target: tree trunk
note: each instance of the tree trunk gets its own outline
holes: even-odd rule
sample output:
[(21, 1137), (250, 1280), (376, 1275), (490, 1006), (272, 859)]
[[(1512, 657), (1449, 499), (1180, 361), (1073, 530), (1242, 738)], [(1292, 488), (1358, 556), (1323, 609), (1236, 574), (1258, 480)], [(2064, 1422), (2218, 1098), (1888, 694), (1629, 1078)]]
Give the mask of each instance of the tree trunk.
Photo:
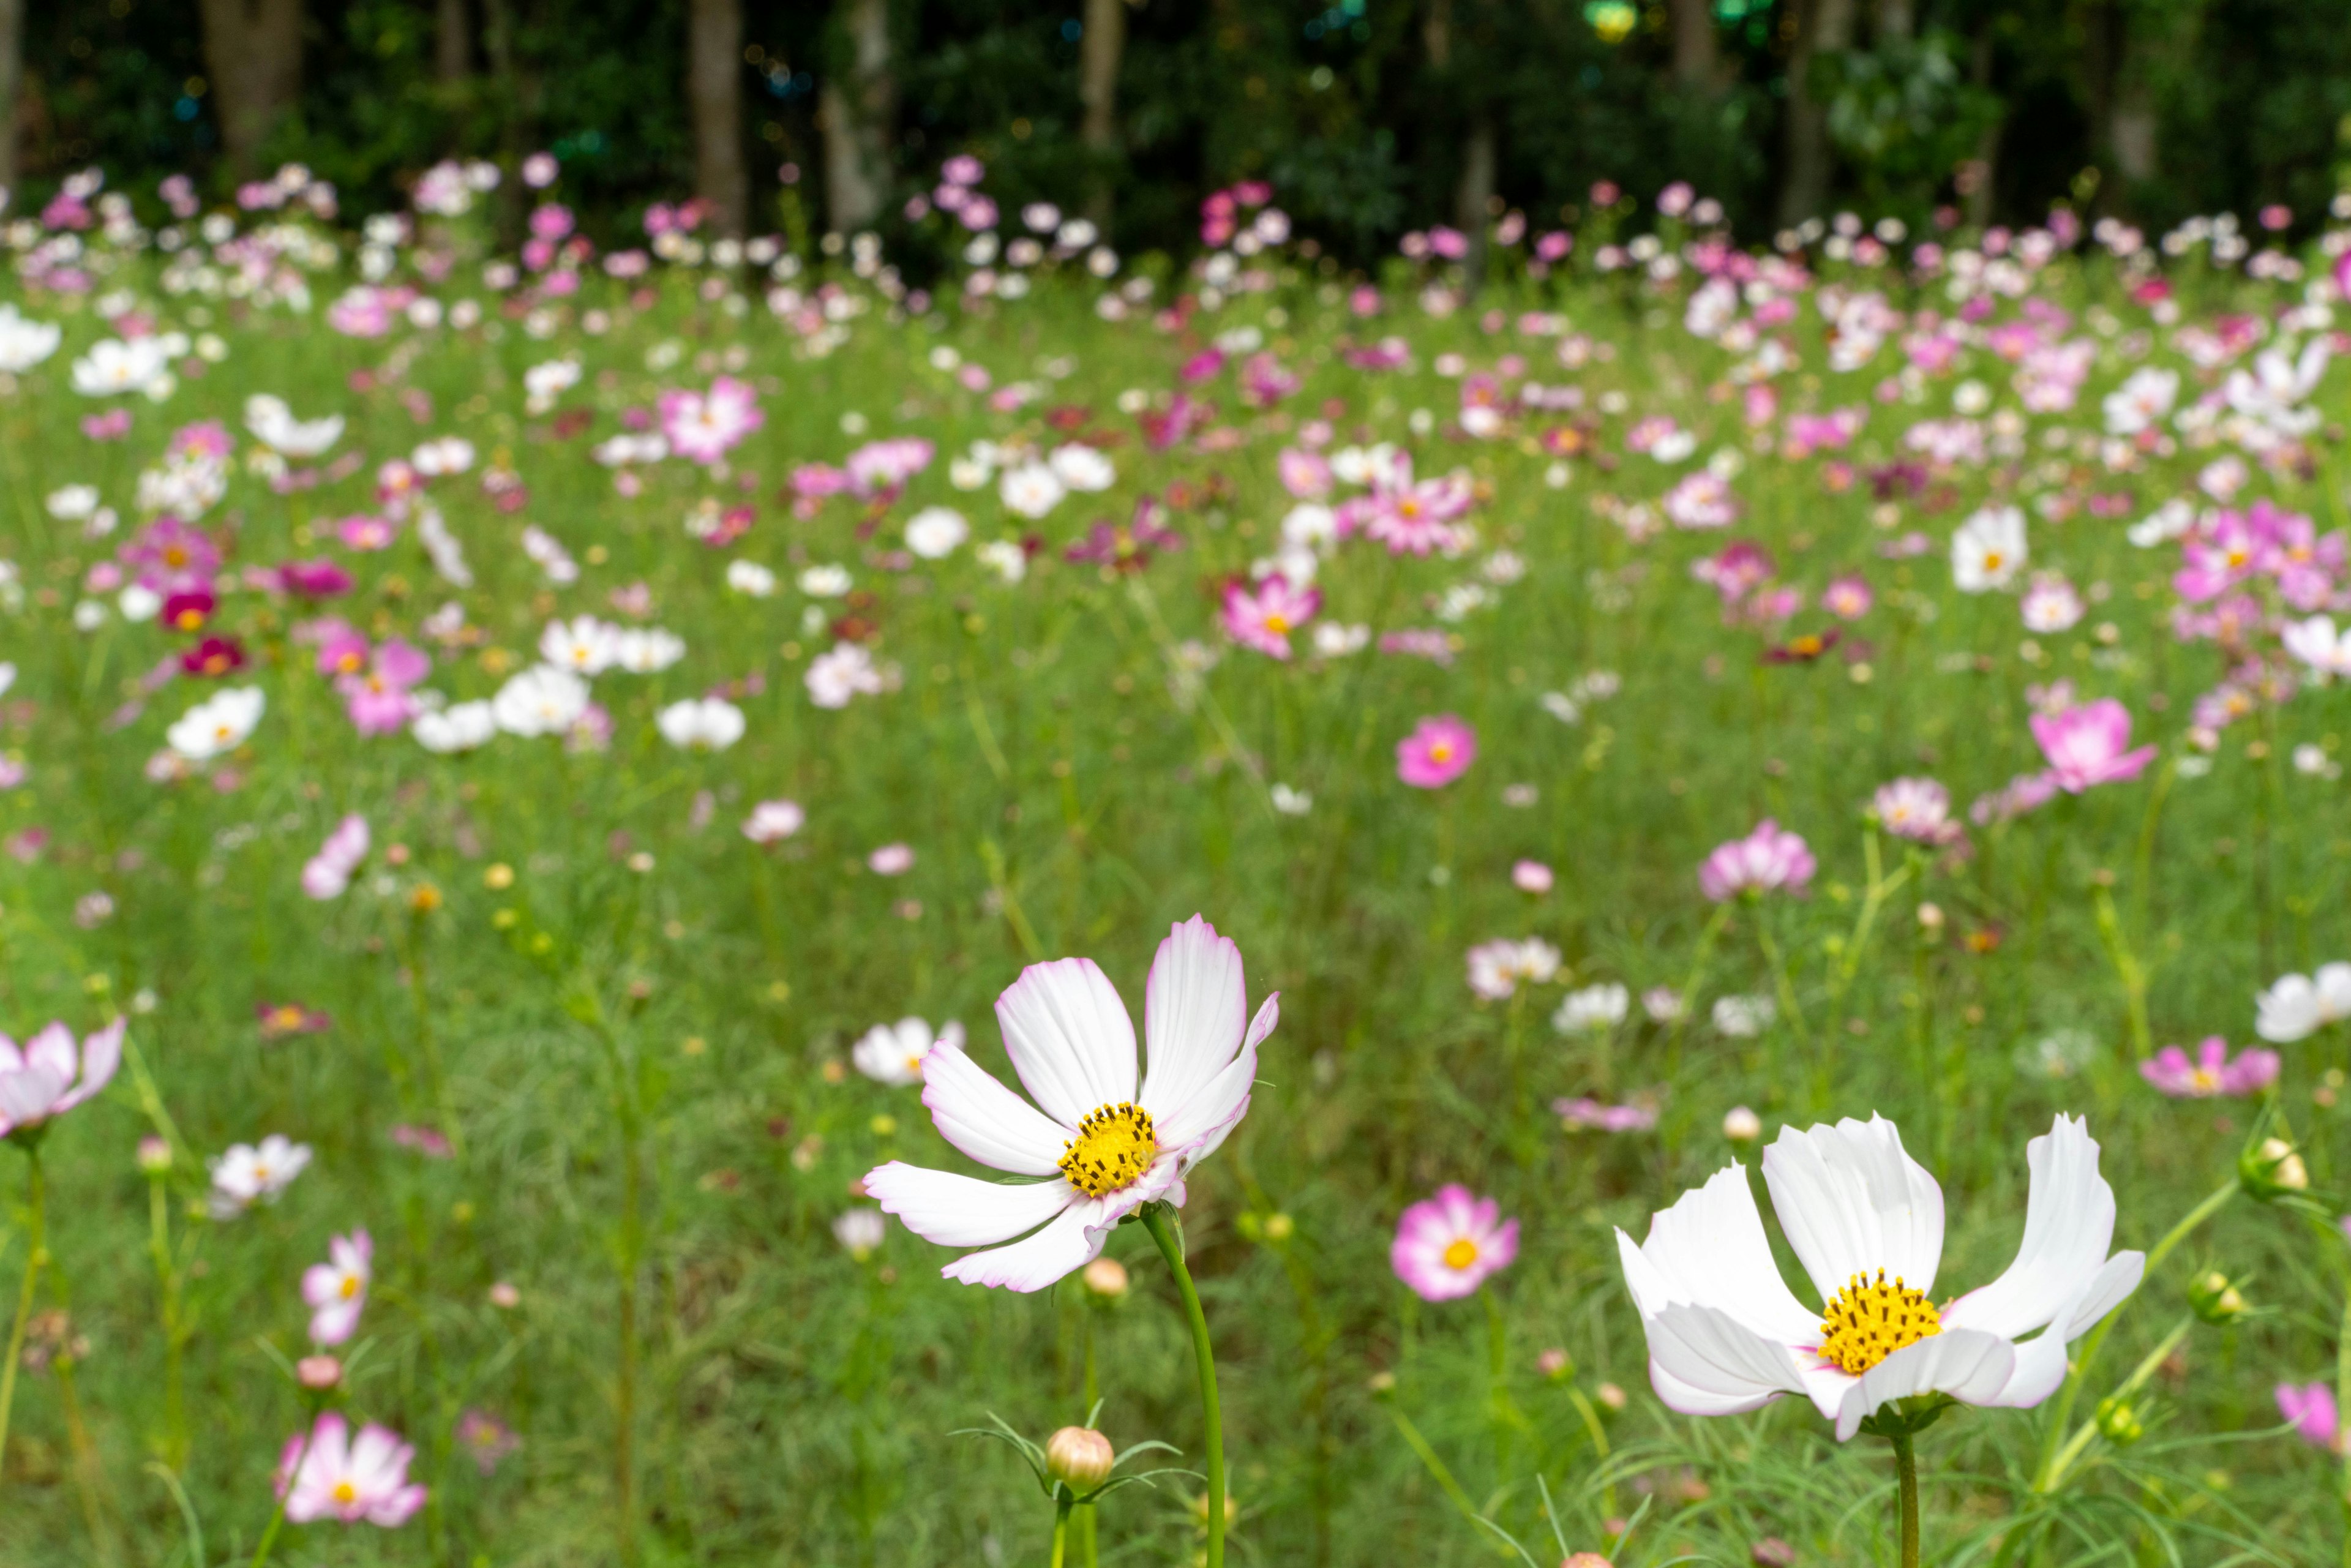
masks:
[(17, 121), (22, 78), (25, 12), (24, 0), (0, 0), (0, 190), (13, 190), (17, 181)]
[[(1964, 199), (1966, 222), (1980, 230), (1989, 225), (1993, 215), (1999, 156), (2003, 137), (2007, 111), (2004, 99), (2001, 108), (1983, 129), (1960, 192)], [(1974, 42), (1970, 71), (1972, 85), (1988, 92), (1992, 86), (1997, 53), (1989, 24)]]
[(1465, 133), (1461, 167), (1456, 191), (1456, 224), (1468, 242), (1465, 264), (1468, 287), (1474, 291), (1482, 282), (1488, 235), (1493, 220), (1490, 207), (1496, 186), (1497, 162), (1496, 131), (1490, 111), (1481, 109), (1475, 113)]
[(1081, 139), (1098, 164), (1088, 203), (1088, 214), (1099, 226), (1108, 226), (1113, 201), (1113, 171), (1122, 149), (1116, 116), (1116, 97), (1126, 33), (1125, 0), (1086, 0), (1081, 48), (1079, 96), (1083, 108)]
[(453, 86), (465, 80), (471, 74), (472, 49), (467, 0), (436, 0), (435, 76), (444, 86)]
[(301, 0), (200, 0), (204, 41), (225, 148), (236, 172), (248, 178), (256, 174), (262, 147), (282, 115), (298, 102), (301, 81)]
[(742, 0), (691, 0), (688, 23), (689, 39), (688, 96), (695, 144), (695, 191), (711, 208), (714, 233), (737, 239), (744, 235), (748, 197), (742, 131)]
[(844, 234), (870, 226), (881, 214), (890, 186), (890, 147), (897, 110), (897, 87), (893, 70), (888, 0), (844, 0), (841, 16), (848, 50), (848, 69), (827, 74), (820, 101), (824, 143), (829, 227)]
[(1813, 0), (1802, 18), (1788, 68), (1787, 125), (1780, 220), (1784, 227), (1818, 215), (1828, 200), (1832, 157), (1825, 106), (1810, 79), (1819, 56), (1844, 51), (1852, 46), (1856, 0)]
[(1674, 82), (1684, 90), (1713, 97), (1719, 90), (1719, 42), (1710, 0), (1670, 0), (1673, 45), (1672, 69)]
[(1916, 36), (1916, 12), (1914, 0), (1877, 0), (1875, 26), (1875, 41), (1881, 46), (1890, 42), (1909, 40)]

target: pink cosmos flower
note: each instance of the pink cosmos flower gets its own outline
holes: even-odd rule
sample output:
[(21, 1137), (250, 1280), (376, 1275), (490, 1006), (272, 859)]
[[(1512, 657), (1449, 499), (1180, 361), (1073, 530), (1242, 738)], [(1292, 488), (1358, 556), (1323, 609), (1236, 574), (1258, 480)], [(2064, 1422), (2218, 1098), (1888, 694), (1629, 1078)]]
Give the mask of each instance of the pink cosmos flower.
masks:
[(222, 562), (219, 549), (205, 532), (168, 515), (149, 525), (117, 552), (120, 563), (137, 570), (140, 584), (161, 595), (207, 587)]
[(849, 454), (843, 465), (851, 486), (861, 498), (893, 499), (912, 478), (929, 465), (936, 453), (933, 442), (918, 437), (896, 437), (872, 442)]
[(1320, 609), (1322, 595), (1314, 588), (1294, 589), (1283, 575), (1275, 572), (1255, 583), (1234, 582), (1225, 590), (1221, 621), (1224, 629), (1237, 643), (1278, 660), (1288, 660), (1292, 653), (1288, 633), (1307, 622)]
[(1614, 1134), (1648, 1130), (1656, 1126), (1659, 1113), (1654, 1105), (1631, 1103), (1610, 1105), (1586, 1097), (1553, 1101), (1552, 1110), (1567, 1125)]
[(681, 389), (663, 392), (657, 405), (664, 434), (674, 454), (695, 463), (714, 464), (764, 423), (764, 414), (758, 405), (756, 392), (749, 384), (727, 376), (719, 376), (706, 394)]
[(1519, 1220), (1500, 1220), (1498, 1201), (1478, 1197), (1462, 1186), (1453, 1184), (1441, 1187), (1434, 1197), (1408, 1207), (1400, 1218), (1391, 1250), (1391, 1265), (1398, 1279), (1423, 1299), (1431, 1301), (1457, 1300), (1474, 1294), (1490, 1276), (1511, 1264), (1518, 1253)]
[(2274, 1388), (2274, 1397), (2281, 1416), (2305, 1442), (2333, 1450), (2339, 1439), (2337, 1407), (2332, 1392), (2325, 1383), (2314, 1381), (2303, 1386), (2282, 1383)]
[(2278, 1078), (2281, 1063), (2277, 1051), (2251, 1048), (2231, 1060), (2225, 1040), (2215, 1035), (2201, 1042), (2193, 1061), (2179, 1045), (2167, 1045), (2153, 1059), (2139, 1062), (2140, 1075), (2165, 1096), (2175, 1098), (2244, 1097), (2264, 1090)]
[(1554, 884), (1554, 873), (1547, 864), (1529, 859), (1521, 859), (1514, 863), (1511, 873), (1512, 883), (1522, 892), (1538, 895), (1548, 894)]
[(1950, 814), (1950, 799), (1948, 789), (1935, 779), (1905, 777), (1882, 785), (1874, 795), (1869, 808), (1886, 831), (1896, 837), (1922, 844), (1943, 845), (1960, 836), (1962, 830)]
[(126, 1020), (120, 1018), (78, 1042), (62, 1022), (54, 1021), (20, 1048), (5, 1034), (0, 1034), (0, 1135), (32, 1134), (51, 1118), (89, 1100), (107, 1085), (120, 1064)]
[(500, 1463), (520, 1447), (520, 1438), (502, 1422), (478, 1408), (469, 1407), (460, 1416), (455, 1432), (457, 1447), (473, 1459), (480, 1475), (486, 1477), (494, 1473)]
[(274, 1484), (276, 1493), (285, 1500), (286, 1519), (298, 1524), (332, 1518), (346, 1524), (366, 1521), (389, 1529), (404, 1524), (424, 1504), (427, 1489), (406, 1479), (414, 1449), (389, 1429), (374, 1423), (362, 1427), (354, 1440), (340, 1413), (321, 1413), (307, 1437), (298, 1433), (284, 1447)]
[(396, 521), (375, 516), (362, 515), (346, 517), (336, 525), (337, 535), (345, 548), (357, 551), (372, 552), (386, 549), (397, 539), (399, 526)]
[(805, 810), (796, 802), (784, 798), (758, 802), (741, 826), (742, 835), (753, 842), (764, 844), (779, 841), (798, 832), (805, 821)]
[(1401, 781), (1416, 789), (1439, 789), (1459, 778), (1476, 759), (1477, 748), (1476, 732), (1464, 721), (1449, 714), (1422, 719), (1412, 734), (1396, 744), (1397, 774)]
[(1393, 554), (1424, 556), (1450, 543), (1455, 536), (1451, 524), (1468, 510), (1473, 497), (1469, 480), (1459, 475), (1416, 482), (1410, 457), (1399, 455), (1384, 472), (1374, 476), (1369, 501), (1372, 512), (1364, 530), (1368, 537), (1386, 546)]
[(339, 897), (348, 887), (350, 876), (365, 858), (371, 844), (371, 831), (365, 817), (353, 812), (341, 819), (317, 852), (306, 864), (301, 874), (301, 889), (311, 900), (325, 901)]
[(345, 700), (348, 716), (361, 735), (398, 733), (416, 716), (415, 703), (409, 693), (431, 673), (431, 656), (402, 640), (392, 639), (373, 649), (365, 672), (341, 674), (336, 685)]
[(2158, 747), (2151, 745), (2127, 751), (2132, 718), (2119, 700), (2106, 698), (2055, 715), (2034, 715), (2029, 720), (2034, 737), (2051, 764), (2050, 779), (2059, 789), (2076, 795), (2095, 785), (2137, 779), (2157, 754)]
[(1330, 494), (1334, 480), (1330, 463), (1319, 454), (1296, 448), (1285, 448), (1278, 457), (1278, 476), (1287, 493), (1301, 500), (1320, 501)]
[(1831, 614), (1848, 622), (1857, 620), (1867, 613), (1874, 602), (1873, 592), (1866, 580), (1857, 575), (1844, 575), (1831, 580), (1821, 595), (1821, 606)]
[(894, 842), (876, 848), (868, 857), (868, 866), (876, 874), (886, 876), (901, 875), (912, 869), (915, 860), (915, 852), (904, 842)]
[(1808, 885), (1816, 869), (1816, 862), (1804, 841), (1797, 834), (1781, 829), (1774, 819), (1766, 818), (1745, 838), (1726, 842), (1710, 853), (1698, 872), (1701, 890), (1707, 898), (1718, 903), (1747, 892), (1801, 891)]
[(371, 1275), (372, 1243), (369, 1233), (363, 1228), (329, 1239), (329, 1261), (310, 1266), (304, 1273), (301, 1285), (304, 1301), (314, 1310), (308, 1329), (311, 1339), (320, 1346), (340, 1345), (352, 1338), (361, 1316)]

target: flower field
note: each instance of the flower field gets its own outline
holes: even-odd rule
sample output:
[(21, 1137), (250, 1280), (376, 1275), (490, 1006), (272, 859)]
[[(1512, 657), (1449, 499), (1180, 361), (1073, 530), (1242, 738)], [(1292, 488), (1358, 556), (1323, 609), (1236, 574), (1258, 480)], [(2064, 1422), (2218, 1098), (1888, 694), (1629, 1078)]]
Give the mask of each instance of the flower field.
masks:
[(1081, 217), (999, 207), (968, 157), (906, 210), (907, 254), (855, 237), (720, 240), (689, 204), (609, 248), (577, 234), (548, 157), (526, 162), (517, 249), (495, 245), (496, 170), (447, 164), (357, 226), (298, 169), (207, 213), (183, 183), (123, 195), (89, 175), (9, 223), (0, 360), (0, 1071), (1, 1552), (17, 1563), (2283, 1563), (2349, 1561), (2339, 1385), (2351, 1377), (2343, 752), (2351, 631), (2342, 347), (2351, 225), (2289, 250), (2282, 212), (2144, 235), (2116, 221), (1922, 235), (1853, 219), (1736, 242), (1697, 193), (1595, 193), (1570, 227), (1501, 214), (1482, 252), (1437, 228), (1370, 277), (1324, 257), (1259, 185), (1209, 202), (1196, 259), (1116, 256)]

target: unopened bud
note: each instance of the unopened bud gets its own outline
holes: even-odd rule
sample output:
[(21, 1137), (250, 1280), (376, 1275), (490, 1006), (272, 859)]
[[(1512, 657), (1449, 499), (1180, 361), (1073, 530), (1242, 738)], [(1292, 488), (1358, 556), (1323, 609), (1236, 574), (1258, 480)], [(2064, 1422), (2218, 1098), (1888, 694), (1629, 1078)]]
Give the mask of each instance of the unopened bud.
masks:
[(2096, 1419), (2100, 1430), (2110, 1441), (2126, 1446), (2135, 1442), (2144, 1435), (2144, 1427), (2128, 1403), (2113, 1397), (2101, 1401), (2096, 1412)]
[(1263, 1223), (1263, 1233), (1267, 1240), (1279, 1243), (1290, 1239), (1295, 1233), (1295, 1223), (1292, 1218), (1284, 1212), (1275, 1212), (1266, 1217)]
[(1100, 1256), (1085, 1266), (1081, 1275), (1082, 1286), (1089, 1295), (1099, 1301), (1116, 1302), (1127, 1296), (1130, 1286), (1128, 1272), (1117, 1260)]
[(2211, 1270), (2192, 1280), (2188, 1290), (2190, 1307), (2203, 1321), (2217, 1324), (2229, 1322), (2242, 1315), (2247, 1311), (2247, 1305), (2241, 1294), (2226, 1276)]
[(488, 1299), (493, 1305), (507, 1310), (511, 1310), (518, 1306), (521, 1299), (518, 1290), (509, 1282), (502, 1281), (491, 1284), (487, 1292)]
[(2271, 1136), (2240, 1161), (2240, 1178), (2252, 1195), (2263, 1199), (2307, 1189), (2310, 1181), (2301, 1155), (2283, 1139)]
[(1109, 1479), (1116, 1458), (1109, 1439), (1099, 1431), (1079, 1427), (1065, 1427), (1053, 1433), (1045, 1448), (1048, 1473), (1081, 1495), (1100, 1488)]
[(1612, 1413), (1621, 1413), (1626, 1406), (1628, 1400), (1626, 1394), (1621, 1386), (1610, 1382), (1601, 1383), (1595, 1391), (1596, 1401), (1604, 1408)]
[(1537, 1360), (1537, 1369), (1545, 1378), (1556, 1381), (1573, 1375), (1574, 1368), (1573, 1358), (1564, 1348), (1553, 1347), (1540, 1352)]
[(137, 1149), (137, 1162), (141, 1170), (146, 1174), (156, 1175), (169, 1171), (172, 1163), (172, 1155), (169, 1145), (162, 1138), (151, 1134), (141, 1139)]
[(1384, 1397), (1395, 1391), (1396, 1378), (1393, 1371), (1382, 1370), (1372, 1375), (1365, 1385), (1375, 1397)]
[(303, 1387), (316, 1391), (330, 1389), (341, 1383), (343, 1365), (337, 1357), (329, 1354), (315, 1354), (300, 1358), (296, 1368), (298, 1378)]
[(1728, 1112), (1722, 1122), (1722, 1130), (1726, 1138), (1734, 1143), (1744, 1144), (1759, 1139), (1762, 1131), (1761, 1120), (1756, 1113), (1745, 1105), (1739, 1105)]
[(1592, 1552), (1579, 1552), (1572, 1554), (1562, 1561), (1562, 1568), (1613, 1568), (1610, 1561), (1600, 1553)]
[(1930, 938), (1938, 936), (1944, 928), (1946, 916), (1939, 905), (1931, 902), (1923, 902), (1917, 907), (1917, 919), (1922, 933)]

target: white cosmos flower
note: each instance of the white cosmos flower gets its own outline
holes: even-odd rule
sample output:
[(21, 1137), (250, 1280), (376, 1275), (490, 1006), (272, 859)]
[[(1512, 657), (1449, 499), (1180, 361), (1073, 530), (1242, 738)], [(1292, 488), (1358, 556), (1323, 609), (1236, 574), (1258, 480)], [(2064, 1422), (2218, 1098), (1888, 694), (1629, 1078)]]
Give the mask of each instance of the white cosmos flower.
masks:
[(67, 485), (50, 493), (46, 498), (46, 508), (51, 517), (65, 521), (81, 521), (90, 517), (97, 509), (101, 496), (96, 486), (84, 484)]
[(258, 687), (239, 687), (225, 690), (189, 709), (166, 733), (167, 745), (181, 758), (191, 762), (204, 761), (235, 749), (254, 732), (266, 708), (266, 695)]
[(1570, 991), (1552, 1018), (1552, 1025), (1561, 1034), (1603, 1033), (1624, 1021), (1630, 1009), (1629, 988), (1618, 983), (1605, 983)]
[(586, 710), (590, 697), (587, 683), (572, 671), (543, 664), (511, 676), (493, 697), (491, 706), (496, 727), (507, 733), (528, 737), (567, 733)]
[(590, 677), (611, 667), (618, 659), (621, 630), (588, 615), (580, 615), (570, 621), (554, 620), (548, 624), (538, 643), (538, 653), (548, 664)]
[(215, 1219), (234, 1218), (257, 1204), (273, 1203), (309, 1163), (313, 1153), (308, 1145), (297, 1144), (279, 1134), (270, 1134), (255, 1145), (237, 1144), (210, 1162), (212, 1183), (210, 1211)]
[(1070, 491), (1100, 492), (1109, 489), (1115, 480), (1115, 468), (1110, 460), (1097, 449), (1081, 444), (1072, 443), (1055, 448), (1048, 459), (1052, 473)]
[(731, 590), (754, 598), (766, 598), (773, 595), (778, 586), (778, 577), (772, 570), (758, 562), (739, 559), (730, 562), (726, 574), (726, 581)]
[(852, 586), (852, 575), (845, 568), (836, 564), (825, 563), (808, 567), (799, 574), (798, 583), (802, 592), (815, 598), (835, 598), (848, 593)]
[(910, 1016), (894, 1024), (880, 1024), (868, 1030), (852, 1048), (852, 1061), (861, 1073), (877, 1082), (893, 1086), (906, 1086), (923, 1082), (923, 1061), (935, 1043), (950, 1050), (962, 1051), (966, 1036), (960, 1022), (948, 1021), (935, 1034), (929, 1022)]
[(2138, 1286), (2146, 1259), (2137, 1250), (2108, 1255), (2116, 1207), (2085, 1122), (2059, 1115), (2049, 1133), (2026, 1145), (2032, 1188), (2017, 1259), (1999, 1279), (1938, 1309), (1930, 1301), (1944, 1243), (1944, 1200), (1936, 1181), (1904, 1152), (1896, 1124), (1880, 1118), (1782, 1131), (1763, 1156), (1763, 1173), (1782, 1229), (1824, 1308), (1806, 1309), (1780, 1276), (1743, 1166), (1734, 1164), (1653, 1218), (1647, 1241), (1638, 1248), (1619, 1229), (1620, 1260), (1647, 1334), (1652, 1386), (1665, 1405), (1686, 1415), (1725, 1415), (1754, 1410), (1787, 1393), (1807, 1396), (1845, 1442), (1886, 1403), (1936, 1392), (1976, 1406), (2032, 1407), (2050, 1396), (2066, 1376), (2066, 1344), (2106, 1315)]
[(1962, 592), (1980, 592), (2007, 586), (2024, 567), (2028, 556), (2023, 512), (2013, 507), (1982, 508), (1968, 517), (1951, 538), (1951, 561), (1954, 583)]
[(665, 706), (656, 716), (656, 725), (662, 735), (675, 747), (693, 749), (724, 750), (734, 744), (745, 733), (746, 720), (741, 709), (720, 697), (682, 700)]
[(935, 506), (923, 508), (909, 519), (904, 531), (907, 548), (914, 555), (925, 559), (944, 559), (963, 544), (969, 536), (969, 525), (961, 514), (948, 507)]
[(108, 339), (94, 344), (89, 353), (72, 363), (72, 383), (77, 393), (96, 397), (134, 392), (150, 393), (171, 383), (170, 357), (162, 340), (151, 336), (129, 340)]
[(247, 398), (245, 407), (245, 420), (247, 429), (259, 440), (283, 456), (298, 460), (318, 456), (333, 446), (345, 428), (345, 417), (336, 414), (308, 422), (297, 419), (286, 401), (264, 392)]
[(999, 497), (1005, 507), (1018, 515), (1031, 519), (1043, 517), (1066, 496), (1068, 487), (1052, 467), (1031, 461), (1005, 472), (999, 484)]
[(1186, 1173), (1217, 1148), (1248, 1111), (1259, 1047), (1278, 1022), (1278, 997), (1269, 996), (1253, 1019), (1248, 1014), (1243, 962), (1237, 946), (1196, 915), (1161, 943), (1147, 982), (1144, 1027), (1150, 1064), (1139, 1085), (1134, 1025), (1119, 996), (1092, 959), (1066, 958), (1029, 967), (996, 1003), (1008, 1056), (1036, 1105), (1013, 1093), (958, 1050), (935, 1044), (924, 1060), (924, 1100), (943, 1136), (983, 1166), (1042, 1181), (1008, 1185), (892, 1162), (865, 1177), (866, 1192), (917, 1235), (943, 1246), (980, 1249), (945, 1266), (944, 1277), (1023, 1291), (1040, 1291), (1098, 1257), (1111, 1228), (1152, 1200), (1183, 1203)]
[(420, 714), (410, 727), (413, 737), (427, 750), (443, 756), (470, 751), (488, 743), (499, 727), (492, 702), (475, 700), (454, 705), (444, 709)]
[(0, 371), (15, 375), (27, 371), (51, 356), (60, 344), (62, 335), (60, 327), (23, 318), (13, 305), (0, 305)]
[(2266, 1041), (2287, 1043), (2303, 1040), (2325, 1026), (2351, 1017), (2351, 963), (2337, 962), (2321, 966), (2314, 977), (2294, 973), (2283, 976), (2269, 988), (2258, 994), (2256, 1032)]
[(616, 659), (619, 667), (632, 674), (653, 674), (673, 665), (684, 656), (686, 646), (683, 639), (662, 628), (630, 628), (618, 633)]

